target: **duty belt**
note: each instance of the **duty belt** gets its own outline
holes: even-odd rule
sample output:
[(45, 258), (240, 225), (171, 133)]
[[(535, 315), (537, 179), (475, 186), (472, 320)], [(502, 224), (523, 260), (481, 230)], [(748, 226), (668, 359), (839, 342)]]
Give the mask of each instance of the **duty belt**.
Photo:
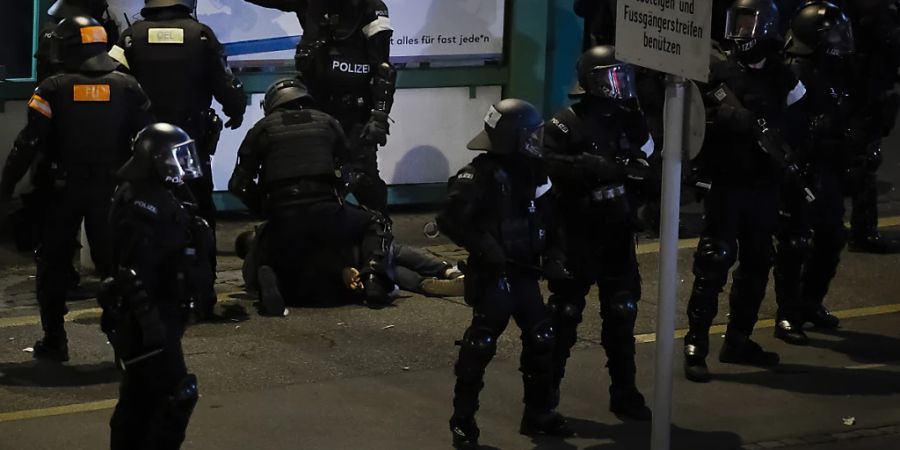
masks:
[(594, 189), (591, 193), (591, 198), (597, 202), (604, 202), (625, 196), (626, 192), (625, 186), (621, 184), (616, 184), (614, 185), (607, 185)]
[(329, 97), (330, 103), (344, 108), (353, 109), (358, 108), (362, 108), (366, 105), (366, 101), (363, 97), (356, 95), (348, 94), (343, 95), (333, 95)]

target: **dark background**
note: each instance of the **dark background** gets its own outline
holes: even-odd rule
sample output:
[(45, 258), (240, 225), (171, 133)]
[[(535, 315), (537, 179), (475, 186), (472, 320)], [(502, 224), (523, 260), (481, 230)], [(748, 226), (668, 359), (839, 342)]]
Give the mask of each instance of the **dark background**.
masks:
[(5, 78), (31, 78), (32, 74), (33, 55), (34, 21), (34, 2), (30, 0), (5, 0), (0, 8), (0, 65), (5, 66)]

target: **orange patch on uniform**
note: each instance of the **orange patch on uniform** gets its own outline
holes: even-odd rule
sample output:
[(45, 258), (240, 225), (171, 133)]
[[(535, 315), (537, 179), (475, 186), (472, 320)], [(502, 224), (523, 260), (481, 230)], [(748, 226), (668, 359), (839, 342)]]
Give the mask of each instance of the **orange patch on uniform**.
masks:
[(52, 109), (49, 103), (37, 94), (33, 94), (28, 104), (28, 107), (38, 112), (48, 118), (52, 118)]
[(107, 43), (108, 37), (105, 29), (101, 26), (91, 26), (89, 27), (85, 27), (80, 29), (81, 35), (81, 40), (83, 44), (100, 43)]
[(109, 85), (74, 85), (74, 94), (73, 99), (77, 102), (109, 102), (111, 95)]

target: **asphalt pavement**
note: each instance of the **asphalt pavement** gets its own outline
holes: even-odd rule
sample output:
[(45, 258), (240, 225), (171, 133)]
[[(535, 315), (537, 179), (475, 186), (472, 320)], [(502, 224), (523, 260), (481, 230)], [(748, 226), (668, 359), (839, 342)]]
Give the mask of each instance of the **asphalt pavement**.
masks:
[[(404, 293), (394, 307), (376, 311), (352, 304), (328, 308), (293, 308), (287, 318), (262, 318), (255, 313), (253, 297), (243, 292), (238, 261), (228, 249), (234, 236), (251, 224), (230, 218), (220, 228), (219, 309), (224, 321), (190, 327), (184, 341), (188, 365), (199, 377), (202, 395), (189, 430), (184, 449), (450, 449), (447, 426), (453, 382), (452, 369), (457, 349), (454, 345), (471, 319), (471, 311), (459, 298), (439, 299)], [(756, 337), (764, 346), (781, 353), (783, 364), (773, 371), (722, 364), (711, 358), (714, 381), (700, 386), (683, 380), (680, 359), (676, 357), (673, 449), (694, 450), (782, 448), (815, 450), (900, 448), (900, 302), (900, 255), (878, 256), (847, 252), (827, 303), (845, 318), (840, 331), (815, 334), (809, 347), (791, 347), (772, 338), (773, 295), (770, 289)], [(109, 416), (115, 403), (118, 374), (111, 362), (112, 352), (99, 329), (99, 312), (93, 299), (72, 302), (68, 325), (73, 360), (62, 366), (36, 363), (25, 350), (41, 335), (33, 293), (33, 268), (29, 257), (0, 250), (0, 373), (0, 449), (97, 449), (106, 446)], [(521, 377), (517, 369), (519, 334), (512, 324), (503, 337), (497, 357), (489, 368), (479, 419), (486, 448), (515, 449), (649, 449), (649, 424), (623, 422), (608, 412), (607, 379), (601, 347), (596, 301), (591, 301), (564, 385), (561, 412), (571, 417), (578, 436), (567, 440), (525, 438), (517, 433), (521, 409)], [(638, 248), (644, 277), (644, 296), (637, 326), (639, 386), (652, 399), (655, 340), (657, 242), (645, 239)], [(394, 214), (398, 239), (421, 246), (450, 261), (465, 255), (443, 239), (427, 240), (420, 233), (431, 214), (407, 211)], [(694, 240), (683, 240), (679, 254), (682, 279), (676, 328), (685, 328), (684, 305), (691, 284), (690, 265)], [(713, 352), (720, 346), (722, 327), (714, 329)], [(900, 226), (897, 218), (887, 218), (884, 226)], [(725, 292), (719, 323), (725, 322)]]

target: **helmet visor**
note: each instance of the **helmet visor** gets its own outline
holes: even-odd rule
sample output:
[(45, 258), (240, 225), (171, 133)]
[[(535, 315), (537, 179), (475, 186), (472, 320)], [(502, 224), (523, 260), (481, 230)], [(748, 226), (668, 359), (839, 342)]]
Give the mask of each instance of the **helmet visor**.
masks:
[(633, 68), (625, 63), (607, 67), (597, 67), (592, 70), (588, 77), (589, 87), (592, 95), (621, 100), (633, 99), (636, 96), (635, 75)]
[(725, 38), (729, 40), (748, 40), (756, 38), (762, 34), (759, 11), (747, 8), (732, 8), (727, 11), (726, 20), (726, 33)]
[(851, 24), (848, 20), (836, 24), (826, 31), (824, 37), (823, 42), (826, 53), (832, 56), (845, 56), (854, 52), (855, 48), (855, 42)]
[(180, 184), (185, 181), (197, 179), (203, 176), (203, 172), (202, 165), (198, 156), (194, 139), (190, 140), (172, 147), (170, 153), (165, 153), (157, 162), (160, 173), (165, 181), (172, 184)]
[(539, 158), (543, 157), (544, 126), (543, 124), (532, 128), (522, 129), (520, 138), (521, 146), (520, 150), (526, 155), (530, 157)]

